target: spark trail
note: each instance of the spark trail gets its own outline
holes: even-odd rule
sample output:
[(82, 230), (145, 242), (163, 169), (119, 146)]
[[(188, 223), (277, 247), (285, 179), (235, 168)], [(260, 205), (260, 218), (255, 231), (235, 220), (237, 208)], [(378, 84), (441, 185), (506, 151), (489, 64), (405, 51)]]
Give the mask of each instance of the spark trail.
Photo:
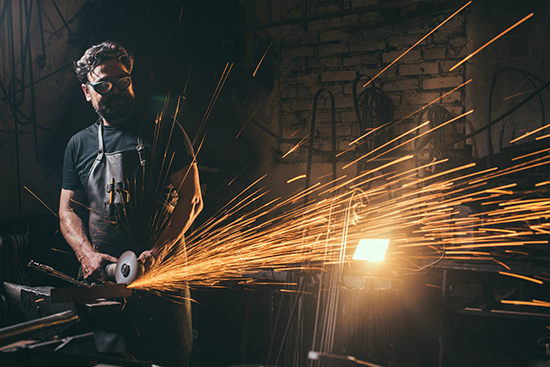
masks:
[[(489, 180), (526, 170), (535, 165), (550, 164), (550, 153), (505, 169), (476, 170), (475, 163), (446, 170), (424, 178), (418, 178), (419, 168), (404, 169), (413, 156), (402, 157), (380, 167), (373, 168), (354, 178), (341, 177), (334, 182), (318, 183), (308, 189), (287, 198), (279, 198), (262, 205), (260, 200), (270, 192), (266, 187), (259, 187), (265, 176), (245, 190), (216, 215), (191, 234), (187, 240), (187, 254), (182, 250), (156, 262), (146, 274), (134, 282), (130, 287), (156, 292), (172, 292), (181, 288), (183, 282), (188, 282), (190, 287), (228, 287), (228, 281), (246, 281), (246, 276), (269, 269), (276, 271), (292, 268), (318, 268), (350, 259), (355, 246), (361, 238), (390, 238), (395, 245), (393, 251), (388, 254), (388, 261), (413, 270), (422, 268), (422, 260), (442, 258), (497, 262), (507, 271), (506, 260), (510, 255), (499, 248), (508, 249), (525, 245), (534, 246), (547, 244), (544, 231), (538, 231), (537, 227), (550, 216), (550, 199), (531, 199), (536, 190), (523, 191), (511, 184), (494, 187)], [(459, 216), (458, 205), (478, 206), (482, 211), (463, 217)], [(436, 167), (442, 161), (436, 161), (424, 166)], [(374, 180), (379, 181), (375, 187), (368, 184)], [(304, 204), (305, 196), (313, 200)], [(349, 251), (342, 256), (344, 246)]]

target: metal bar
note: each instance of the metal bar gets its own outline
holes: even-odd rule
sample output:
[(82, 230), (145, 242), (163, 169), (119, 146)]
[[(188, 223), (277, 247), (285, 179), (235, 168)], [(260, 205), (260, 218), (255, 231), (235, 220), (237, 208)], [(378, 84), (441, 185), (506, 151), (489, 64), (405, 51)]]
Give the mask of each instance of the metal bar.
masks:
[(0, 329), (0, 345), (5, 345), (17, 340), (26, 338), (32, 334), (56, 327), (70, 323), (79, 320), (78, 314), (71, 310), (63, 312), (37, 319), (10, 326)]
[(28, 264), (28, 266), (36, 270), (38, 270), (47, 274), (53, 276), (71, 283), (75, 285), (81, 286), (89, 288), (90, 285), (80, 282), (73, 278), (61, 272), (56, 270), (51, 267), (46, 265), (40, 264), (32, 260)]
[(80, 303), (84, 303), (96, 300), (100, 298), (119, 298), (132, 296), (132, 289), (125, 286), (127, 285), (122, 283), (120, 284), (115, 284), (97, 285), (86, 288), (85, 287), (63, 288), (52, 288), (50, 291), (51, 302), (54, 303), (71, 302)]
[(55, 0), (51, 0), (51, 1), (55, 8), (62, 21), (70, 34), (72, 34), (72, 33), (67, 22), (63, 16), (56, 3)]

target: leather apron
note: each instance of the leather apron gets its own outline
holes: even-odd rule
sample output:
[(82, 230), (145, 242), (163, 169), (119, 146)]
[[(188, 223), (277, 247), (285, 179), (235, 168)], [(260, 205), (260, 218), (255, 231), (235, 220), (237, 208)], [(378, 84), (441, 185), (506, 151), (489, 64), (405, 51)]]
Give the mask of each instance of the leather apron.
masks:
[(144, 146), (141, 136), (137, 137), (137, 145), (135, 150), (119, 151), (111, 153), (106, 153), (103, 137), (103, 124), (100, 120), (98, 128), (98, 154), (89, 172), (86, 187), (88, 202), (90, 208), (89, 223), (89, 230), (91, 242), (98, 251), (118, 257), (126, 250), (132, 250), (139, 255), (146, 247), (143, 230), (143, 226), (136, 222), (137, 216), (136, 210), (137, 206), (135, 200), (140, 195), (135, 188), (140, 188), (146, 163)]

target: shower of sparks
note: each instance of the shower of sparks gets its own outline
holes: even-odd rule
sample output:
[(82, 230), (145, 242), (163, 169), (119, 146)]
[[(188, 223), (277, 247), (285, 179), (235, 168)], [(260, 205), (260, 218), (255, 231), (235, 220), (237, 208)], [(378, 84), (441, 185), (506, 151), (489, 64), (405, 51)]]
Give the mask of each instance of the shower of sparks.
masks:
[(535, 14), (531, 13), (525, 17), (492, 39), (475, 51), (469, 55), (461, 61), (449, 69), (449, 71), (452, 71), (474, 56), (486, 47), (488, 46), (501, 37), (521, 24), (530, 18)]
[(367, 86), (379, 76), (410, 51), (423, 41), (438, 29), (450, 20), (465, 8), (473, 2), (470, 1), (467, 3), (454, 13), (446, 19), (431, 31), (423, 37), (398, 57), (382, 70), (372, 78), (365, 84), (363, 85), (364, 89)]
[(259, 62), (252, 75), (254, 77), (256, 77), (258, 71), (262, 63), (270, 48), (273, 44), (273, 42), (272, 41), (264, 53)]
[[(364, 172), (353, 178), (342, 177), (326, 183), (317, 182), (309, 188), (286, 198), (279, 198), (263, 203), (269, 191), (262, 183), (266, 175), (251, 185), (187, 238), (187, 253), (180, 252), (155, 262), (147, 272), (129, 286), (159, 293), (175, 291), (186, 281), (190, 287), (225, 287), (231, 281), (241, 282), (246, 278), (267, 270), (282, 271), (298, 267), (304, 270), (350, 261), (354, 249), (361, 238), (391, 238), (393, 249), (387, 255), (386, 261), (404, 269), (419, 270), (428, 262), (441, 259), (497, 263), (503, 268), (501, 275), (514, 277), (541, 284), (542, 280), (513, 273), (503, 256), (489, 250), (501, 248), (521, 254), (528, 253), (508, 249), (520, 246), (548, 245), (548, 240), (536, 236), (546, 234), (538, 231), (550, 215), (550, 199), (529, 197), (535, 190), (521, 191), (515, 183), (491, 185), (490, 181), (537, 166), (550, 164), (550, 154), (504, 169), (476, 170), (475, 162), (439, 172), (427, 177), (418, 177), (419, 167), (412, 167), (411, 156), (404, 156)], [(478, 205), (486, 203), (484, 212), (460, 217), (457, 205)], [(443, 160), (437, 160), (424, 166), (437, 167)], [(311, 200), (304, 204), (306, 195)], [(376, 180), (378, 185), (369, 185)]]

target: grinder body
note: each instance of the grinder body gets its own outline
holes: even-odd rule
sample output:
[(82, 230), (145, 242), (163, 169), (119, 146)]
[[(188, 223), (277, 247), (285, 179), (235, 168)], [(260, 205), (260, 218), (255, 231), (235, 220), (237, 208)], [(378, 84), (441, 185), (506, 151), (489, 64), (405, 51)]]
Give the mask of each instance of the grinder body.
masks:
[(131, 284), (134, 280), (143, 275), (144, 271), (144, 265), (138, 261), (136, 256), (134, 252), (128, 250), (121, 255), (117, 263), (111, 263), (105, 266), (105, 271), (110, 280), (115, 280), (117, 284), (123, 283), (127, 285)]

